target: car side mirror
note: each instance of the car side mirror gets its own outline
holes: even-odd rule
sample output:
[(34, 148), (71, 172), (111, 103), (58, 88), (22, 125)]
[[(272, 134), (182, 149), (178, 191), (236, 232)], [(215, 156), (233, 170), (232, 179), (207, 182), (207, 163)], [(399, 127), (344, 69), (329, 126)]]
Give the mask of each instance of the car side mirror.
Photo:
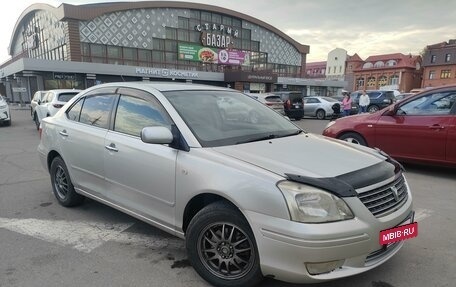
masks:
[(396, 114), (398, 110), (398, 105), (396, 104), (392, 105), (391, 104), (388, 108), (388, 110), (383, 114), (388, 116), (392, 116), (396, 115)]
[(143, 142), (153, 144), (171, 144), (174, 138), (171, 131), (167, 127), (159, 126), (154, 126), (152, 127), (144, 127), (142, 130), (140, 135)]
[(41, 104), (41, 100), (38, 100), (37, 103), (39, 106)]

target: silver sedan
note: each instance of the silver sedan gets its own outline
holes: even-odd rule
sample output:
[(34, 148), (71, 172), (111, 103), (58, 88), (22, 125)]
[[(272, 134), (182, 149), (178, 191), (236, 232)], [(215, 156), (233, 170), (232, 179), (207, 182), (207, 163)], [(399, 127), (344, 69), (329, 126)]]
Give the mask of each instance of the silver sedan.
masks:
[[(43, 166), (49, 171), (52, 189), (57, 201), (64, 206), (74, 206), (82, 203), (88, 197), (122, 211), (186, 240), (188, 259), (199, 275), (215, 286), (254, 286), (265, 276), (296, 283), (325, 281), (357, 274), (371, 269), (387, 261), (402, 247), (404, 240), (417, 236), (417, 227), (413, 220), (411, 192), (400, 165), (386, 155), (369, 148), (304, 132), (287, 119), (259, 102), (235, 90), (201, 85), (170, 83), (137, 83), (126, 82), (98, 85), (82, 92), (71, 100), (52, 117), (44, 118), (38, 152)], [(247, 112), (255, 109), (258, 118), (221, 116), (230, 104)]]
[(327, 97), (304, 97), (304, 116), (308, 116), (315, 117), (319, 119), (324, 119), (333, 115), (334, 111), (333, 112), (332, 106), (337, 103), (341, 104), (339, 101), (333, 98)]

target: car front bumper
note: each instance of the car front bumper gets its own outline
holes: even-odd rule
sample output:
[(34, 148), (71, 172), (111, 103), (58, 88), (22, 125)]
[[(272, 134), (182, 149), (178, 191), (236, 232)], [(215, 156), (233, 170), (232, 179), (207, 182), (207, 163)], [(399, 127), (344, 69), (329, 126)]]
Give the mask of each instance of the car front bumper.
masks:
[[(380, 218), (375, 218), (368, 210), (362, 211), (362, 207), (359, 208), (361, 213), (352, 210), (361, 216), (350, 220), (319, 224), (306, 224), (277, 218), (249, 211), (245, 213), (251, 223), (259, 250), (261, 270), (264, 276), (292, 283), (313, 283), (336, 279), (354, 275), (367, 271), (380, 265), (388, 260), (402, 248), (403, 242), (392, 244), (386, 247), (379, 244), (379, 234), (381, 230), (389, 229), (402, 223), (411, 216), (412, 212), (411, 200), (393, 214)], [(320, 264), (331, 264), (331, 262), (338, 264), (334, 271), (326, 271), (318, 274), (309, 271), (311, 267)], [(350, 201), (355, 201), (360, 199), (354, 198)]]
[(8, 107), (4, 108), (0, 108), (0, 122), (3, 121), (9, 121), (11, 117), (10, 116), (10, 111)]

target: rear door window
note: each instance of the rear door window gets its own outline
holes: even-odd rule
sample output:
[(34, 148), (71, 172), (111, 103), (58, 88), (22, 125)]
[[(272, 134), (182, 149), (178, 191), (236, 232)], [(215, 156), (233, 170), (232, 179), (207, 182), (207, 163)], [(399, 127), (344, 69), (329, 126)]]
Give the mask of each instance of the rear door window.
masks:
[(95, 95), (93, 96), (89, 96), (85, 98), (80, 115), (80, 122), (86, 124), (98, 127), (105, 128), (109, 128), (109, 121), (113, 102), (116, 97), (112, 95)]

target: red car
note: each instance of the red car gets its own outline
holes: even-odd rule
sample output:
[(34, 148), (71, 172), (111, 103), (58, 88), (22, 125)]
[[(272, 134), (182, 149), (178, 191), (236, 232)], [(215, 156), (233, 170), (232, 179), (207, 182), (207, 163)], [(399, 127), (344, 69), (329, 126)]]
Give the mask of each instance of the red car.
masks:
[(323, 135), (371, 147), (377, 147), (398, 160), (408, 162), (426, 163), (450, 166), (456, 166), (456, 85), (426, 90), (407, 98), (373, 114), (363, 114), (341, 118), (329, 123), (323, 132)]

